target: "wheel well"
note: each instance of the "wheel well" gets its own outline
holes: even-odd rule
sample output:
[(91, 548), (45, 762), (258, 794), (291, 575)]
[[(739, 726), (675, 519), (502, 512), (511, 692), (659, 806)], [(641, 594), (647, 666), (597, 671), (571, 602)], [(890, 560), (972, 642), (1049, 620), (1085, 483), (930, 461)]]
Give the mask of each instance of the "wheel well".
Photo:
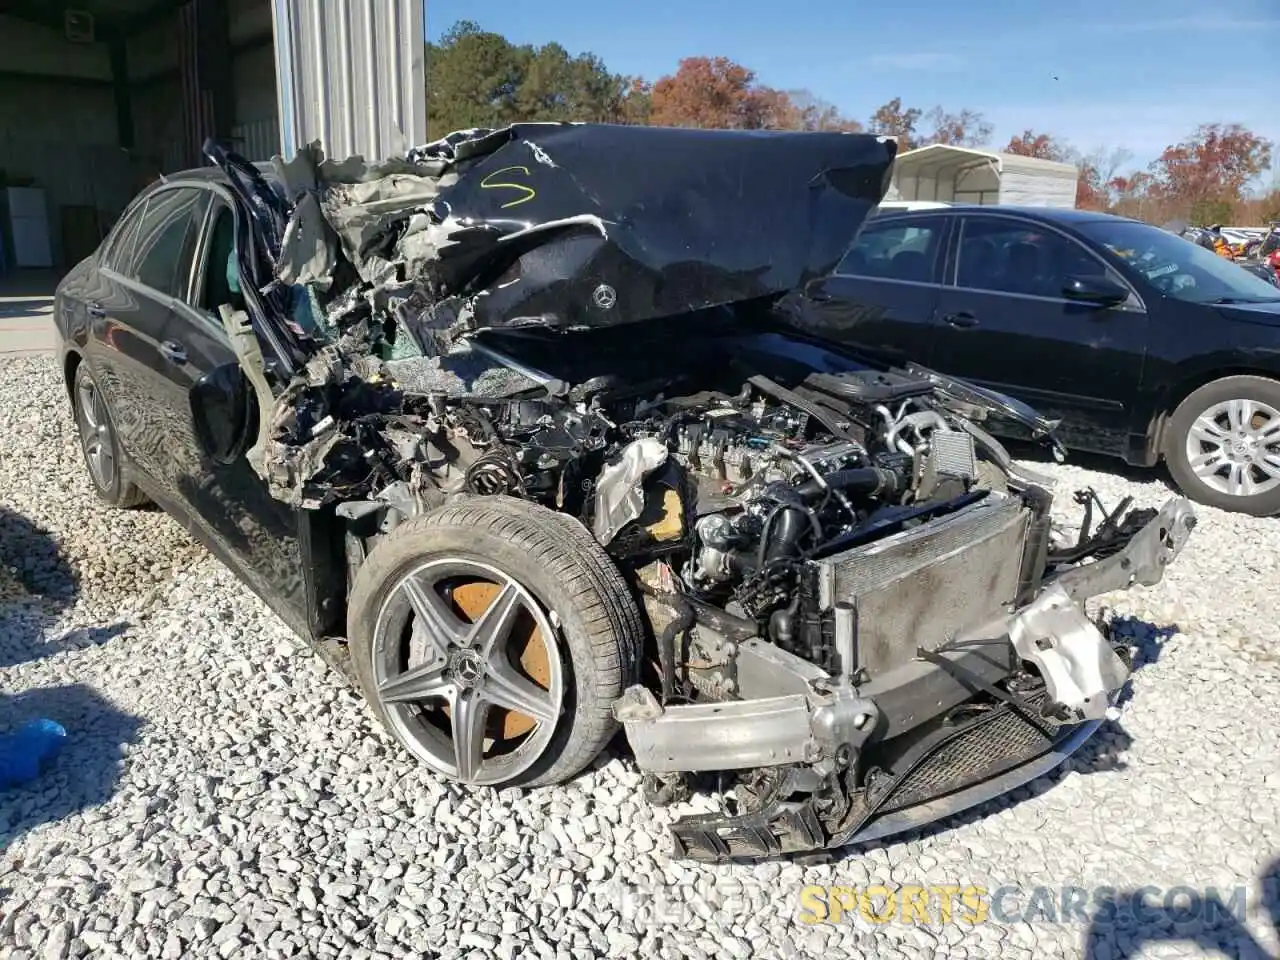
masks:
[(1233, 376), (1254, 376), (1280, 382), (1280, 374), (1273, 370), (1264, 370), (1251, 367), (1235, 367), (1227, 366), (1201, 372), (1177, 382), (1167, 389), (1162, 400), (1153, 416), (1149, 429), (1151, 440), (1151, 447), (1159, 456), (1163, 458), (1164, 434), (1167, 425), (1178, 405), (1196, 390), (1213, 382)]
[(81, 355), (75, 351), (68, 351), (64, 361), (64, 378), (69, 400), (73, 400), (74, 385), (76, 372), (82, 360)]

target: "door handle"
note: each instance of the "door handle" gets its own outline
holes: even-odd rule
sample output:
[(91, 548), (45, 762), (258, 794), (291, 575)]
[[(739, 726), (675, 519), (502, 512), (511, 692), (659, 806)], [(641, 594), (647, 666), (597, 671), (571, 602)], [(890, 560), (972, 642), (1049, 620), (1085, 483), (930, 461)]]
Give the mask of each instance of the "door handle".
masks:
[(170, 361), (176, 364), (183, 364), (187, 362), (187, 355), (184, 346), (172, 340), (161, 342), (159, 349), (161, 354)]
[(107, 314), (106, 310), (100, 303), (94, 302), (87, 303), (87, 312), (90, 318), (97, 319), (105, 319)]
[(944, 322), (956, 328), (968, 328), (976, 326), (978, 322), (977, 318), (972, 314), (968, 312), (957, 312), (959, 313), (948, 314), (943, 317)]

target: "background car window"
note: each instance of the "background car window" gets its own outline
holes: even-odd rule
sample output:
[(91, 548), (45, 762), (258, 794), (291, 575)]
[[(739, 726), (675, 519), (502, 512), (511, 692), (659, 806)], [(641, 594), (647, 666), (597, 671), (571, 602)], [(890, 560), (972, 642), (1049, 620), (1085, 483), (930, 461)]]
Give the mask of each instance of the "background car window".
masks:
[(208, 201), (208, 193), (197, 188), (174, 188), (160, 191), (149, 198), (136, 228), (128, 238), (128, 248), (122, 245), (115, 259), (114, 267), (120, 274), (160, 293), (175, 297), (185, 295), (193, 258), (200, 220)]
[(965, 221), (960, 239), (956, 283), (961, 287), (1027, 295), (1060, 298), (1067, 278), (1074, 276), (1095, 276), (1108, 274), (1106, 266), (1079, 245), (1050, 230), (1032, 225), (992, 219), (970, 218)]
[(860, 232), (836, 271), (841, 274), (899, 280), (927, 282), (932, 279), (934, 264), (943, 225), (942, 221), (936, 219), (868, 225)]

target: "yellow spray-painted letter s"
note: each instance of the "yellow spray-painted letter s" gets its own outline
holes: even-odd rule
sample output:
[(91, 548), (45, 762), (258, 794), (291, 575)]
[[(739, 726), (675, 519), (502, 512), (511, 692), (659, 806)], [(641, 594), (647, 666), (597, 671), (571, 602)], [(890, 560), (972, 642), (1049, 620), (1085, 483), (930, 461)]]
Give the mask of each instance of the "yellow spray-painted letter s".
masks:
[(513, 172), (521, 172), (527, 177), (531, 175), (529, 168), (524, 166), (509, 166), (491, 172), (482, 179), (480, 185), (482, 189), (497, 189), (502, 188), (520, 191), (523, 195), (500, 206), (500, 209), (506, 209), (534, 199), (536, 192), (533, 188), (522, 183), (495, 181), (494, 178), (504, 174), (509, 174)]

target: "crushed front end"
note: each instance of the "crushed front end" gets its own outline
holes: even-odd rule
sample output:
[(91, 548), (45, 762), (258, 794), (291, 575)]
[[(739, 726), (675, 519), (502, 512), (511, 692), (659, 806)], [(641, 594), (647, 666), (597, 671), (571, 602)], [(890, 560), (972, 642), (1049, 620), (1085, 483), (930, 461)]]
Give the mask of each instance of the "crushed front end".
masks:
[(1093, 622), (1082, 607), (1086, 598), (1138, 584), (1154, 585), (1182, 548), (1197, 521), (1189, 501), (1174, 497), (1158, 512), (1116, 510), (1070, 544), (1056, 543), (1048, 517), (1052, 497), (1041, 487), (1027, 484), (894, 527), (879, 539), (836, 545), (807, 559), (794, 604), (770, 618), (766, 632), (699, 608), (691, 642), (700, 663), (696, 686), (730, 692), (719, 698), (663, 705), (648, 689), (634, 686), (616, 707), (654, 800), (680, 799), (711, 770), (725, 795), (726, 813), (679, 818), (672, 829), (677, 855), (709, 860), (763, 857), (867, 841), (921, 826), (999, 796), (1059, 765), (1099, 727), (1130, 672), (1127, 646), (1112, 641), (1106, 621)]
[(461, 133), (386, 164), (324, 161), (314, 149), (275, 167), (276, 188), (258, 170), (212, 150), (238, 191), (254, 242), (238, 250), (249, 302), (221, 313), (262, 412), (248, 457), (275, 497), (302, 510), (330, 510), (341, 523), (350, 575), (403, 521), (465, 498), (514, 497), (579, 521), (620, 575), (647, 628), (644, 649), (619, 651), (639, 680), (614, 705), (654, 803), (672, 802), (709, 783), (727, 798), (724, 814), (680, 819), (672, 827), (678, 854), (705, 859), (756, 857), (836, 846), (916, 827), (1000, 794), (1058, 764), (1102, 723), (1130, 672), (1125, 653), (1083, 609), (1086, 598), (1159, 580), (1196, 523), (1189, 502), (1176, 497), (1157, 512), (1117, 507), (1067, 541), (1053, 528), (1051, 483), (1017, 466), (983, 423), (1007, 418), (1051, 444), (1054, 426), (1012, 399), (919, 367), (872, 371), (789, 327), (778, 298), (833, 268), (887, 184), (894, 145), (869, 136), (687, 131), (550, 124)]

